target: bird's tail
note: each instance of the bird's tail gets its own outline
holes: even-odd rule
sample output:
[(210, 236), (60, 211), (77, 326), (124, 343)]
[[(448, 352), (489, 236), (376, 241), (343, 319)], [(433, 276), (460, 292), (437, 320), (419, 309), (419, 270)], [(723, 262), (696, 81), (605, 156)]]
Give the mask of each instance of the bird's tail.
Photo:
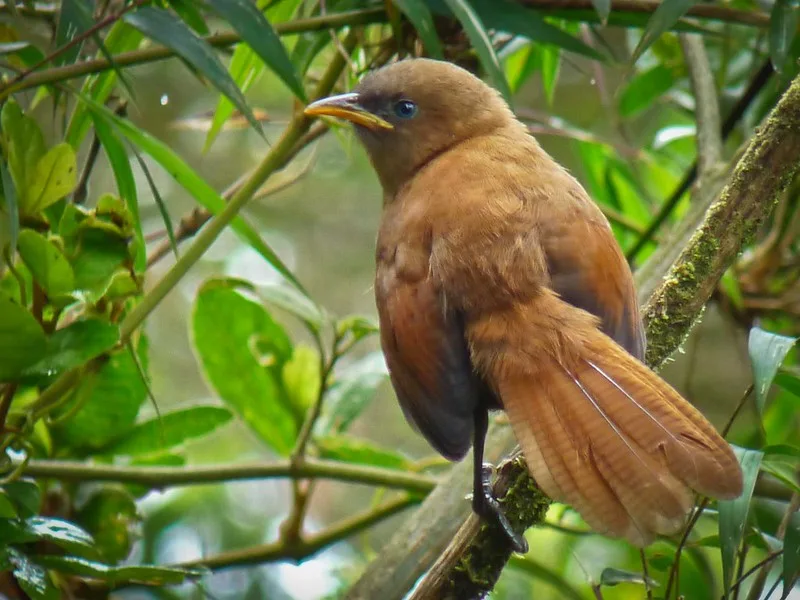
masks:
[(716, 498), (736, 498), (742, 491), (741, 469), (732, 450), (711, 424), (670, 386), (601, 332), (596, 329), (582, 337), (581, 345), (567, 365), (555, 357), (524, 372), (506, 368), (494, 382), (532, 474), (543, 491), (556, 500), (572, 505), (594, 530), (627, 539), (638, 547), (649, 544), (656, 534), (671, 534), (680, 529), (693, 505), (692, 490)]

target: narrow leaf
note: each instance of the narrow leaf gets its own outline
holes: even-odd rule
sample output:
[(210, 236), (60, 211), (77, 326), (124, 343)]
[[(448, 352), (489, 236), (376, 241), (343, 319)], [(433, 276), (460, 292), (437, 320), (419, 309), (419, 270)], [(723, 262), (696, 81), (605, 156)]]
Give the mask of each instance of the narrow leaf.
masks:
[(345, 436), (325, 436), (315, 439), (315, 445), (319, 449), (321, 457), (353, 464), (360, 464), (395, 469), (405, 470), (409, 468), (411, 462), (406, 457), (391, 449), (381, 447), (369, 441)]
[(619, 97), (619, 112), (622, 117), (629, 118), (648, 108), (652, 107), (655, 101), (671, 89), (675, 84), (675, 77), (672, 70), (662, 64), (638, 74), (629, 80)]
[[(224, 199), (182, 159), (165, 144), (136, 127), (127, 120), (119, 117), (105, 107), (82, 95), (75, 95), (89, 106), (93, 113), (111, 124), (124, 136), (143, 151), (149, 155), (177, 180), (186, 191), (190, 193), (197, 202), (216, 214), (222, 211), (226, 204)], [(303, 291), (302, 285), (293, 274), (253, 228), (238, 215), (231, 223), (232, 230), (241, 238), (258, 252), (282, 275), (299, 290)]]
[(775, 0), (771, 13), (769, 35), (769, 48), (771, 60), (776, 71), (782, 72), (786, 64), (797, 30), (800, 5), (800, 0)]
[(263, 135), (260, 124), (251, 111), (242, 94), (209, 44), (197, 35), (178, 18), (168, 11), (148, 6), (144, 6), (131, 13), (126, 14), (123, 18), (125, 22), (134, 27), (153, 40), (171, 49), (193, 67), (202, 74), (242, 112), (256, 131)]
[(689, 9), (697, 3), (697, 0), (664, 0), (658, 6), (648, 21), (642, 36), (632, 55), (631, 64), (635, 63), (648, 48), (665, 32), (673, 28)]
[(146, 421), (135, 426), (129, 434), (103, 452), (107, 455), (134, 455), (138, 456), (161, 453), (181, 445), (190, 440), (207, 435), (226, 423), (232, 418), (231, 412), (225, 408), (210, 406), (193, 406), (193, 407), (168, 413), (159, 418)]
[(752, 365), (756, 403), (759, 413), (762, 414), (767, 396), (778, 369), (793, 346), (797, 342), (797, 338), (783, 336), (766, 331), (758, 327), (753, 327), (750, 332), (748, 343), (748, 350)]
[(483, 67), (495, 87), (510, 104), (512, 94), (504, 73), (486, 29), (477, 14), (466, 0), (444, 0), (456, 18), (462, 26), (471, 44), (477, 53)]
[(800, 513), (795, 513), (790, 519), (785, 535), (784, 542), (783, 567), (783, 592), (780, 600), (787, 599), (800, 575)]
[(735, 452), (740, 463), (743, 473), (743, 491), (740, 497), (733, 500), (718, 500), (719, 520), (719, 527), (723, 568), (723, 589), (727, 591), (730, 587), (732, 581), (737, 554), (744, 534), (753, 492), (763, 456), (760, 451), (734, 447)]
[(196, 578), (202, 575), (203, 571), (192, 569), (146, 565), (134, 566), (111, 566), (100, 563), (71, 556), (60, 557), (51, 555), (36, 557), (36, 562), (52, 570), (69, 574), (106, 581), (115, 585), (128, 584), (155, 586), (173, 585), (183, 583), (188, 578)]
[(178, 246), (170, 214), (146, 163), (138, 152), (134, 151), (135, 156), (140, 167), (145, 176), (165, 227), (172, 252), (176, 259), (179, 259)]
[(0, 181), (2, 184), (2, 209), (6, 212), (9, 229), (9, 245), (12, 255), (17, 245), (20, 224), (19, 219), (19, 208), (16, 188), (5, 161), (0, 160)]
[(319, 423), (319, 430), (324, 434), (345, 432), (353, 421), (362, 413), (372, 399), (379, 385), (388, 379), (388, 373), (384, 358), (381, 352), (373, 352), (348, 367), (337, 373), (323, 408), (323, 413)]
[(659, 583), (651, 578), (645, 576), (641, 573), (626, 571), (610, 567), (604, 569), (601, 574), (600, 581), (600, 585), (612, 587), (622, 583), (631, 583), (645, 585), (652, 587), (657, 587)]
[(233, 27), (241, 37), (258, 55), (264, 62), (289, 88), (300, 100), (305, 101), (306, 95), (301, 81), (297, 74), (282, 42), (270, 23), (252, 0), (207, 0), (208, 4)]
[(430, 10), (423, 0), (393, 0), (394, 4), (398, 7), (413, 25), (417, 32), (429, 56), (436, 59), (443, 59), (444, 55), (440, 39), (436, 31), (432, 15)]
[[(88, 30), (93, 24), (89, 16), (92, 12), (88, 8), (85, 0), (62, 0), (60, 7), (55, 39), (55, 47), (60, 48), (70, 42), (77, 36)], [(78, 57), (83, 45), (83, 40), (56, 57), (54, 62), (58, 66), (74, 63)]]
[(592, 0), (592, 3), (599, 17), (602, 24), (607, 24), (608, 19), (611, 9), (611, 0)]

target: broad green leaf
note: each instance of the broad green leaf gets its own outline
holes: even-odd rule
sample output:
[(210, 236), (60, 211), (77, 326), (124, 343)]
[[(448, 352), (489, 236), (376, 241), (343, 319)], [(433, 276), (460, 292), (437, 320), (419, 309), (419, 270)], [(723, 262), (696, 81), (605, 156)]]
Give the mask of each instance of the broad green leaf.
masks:
[(800, 8), (800, 0), (775, 0), (772, 9), (770, 18), (769, 41), (770, 56), (775, 70), (779, 72), (783, 71), (790, 53), (791, 47), (797, 31)]
[(664, 33), (673, 28), (689, 9), (697, 3), (697, 0), (663, 0), (658, 6), (648, 21), (642, 36), (633, 53), (631, 60), (631, 64), (635, 63), (648, 48)]
[(539, 52), (541, 46), (533, 43), (527, 43), (516, 51), (504, 57), (504, 67), (507, 79), (513, 93), (517, 93), (532, 74), (541, 69), (541, 64)]
[(41, 506), (41, 492), (38, 486), (34, 481), (25, 479), (20, 479), (15, 481), (3, 484), (2, 489), (13, 502), (17, 510), (18, 515), (23, 518), (27, 518), (38, 514)]
[(81, 577), (97, 579), (116, 585), (129, 584), (155, 586), (178, 585), (189, 579), (197, 578), (204, 574), (203, 570), (173, 567), (165, 567), (149, 565), (115, 567), (92, 561), (70, 556), (58, 556), (49, 555), (36, 557), (36, 561), (49, 569)]
[(40, 360), (45, 354), (47, 339), (41, 326), (27, 310), (6, 297), (0, 296), (0, 381), (12, 380), (19, 375), (28, 367)]
[(283, 329), (262, 306), (245, 297), (234, 288), (237, 283), (226, 280), (211, 280), (203, 285), (197, 294), (192, 316), (192, 331), (195, 350), (208, 381), (220, 396), (262, 440), (280, 454), (287, 455), (292, 450), (298, 430), (291, 405), (281, 391), (281, 370), (291, 355), (291, 343)]
[(475, 50), (485, 71), (494, 86), (510, 104), (512, 94), (504, 73), (486, 29), (478, 15), (466, 0), (444, 0), (445, 3), (462, 26), (472, 46)]
[(101, 118), (97, 117), (94, 113), (90, 113), (97, 137), (105, 151), (115, 179), (119, 196), (124, 200), (134, 220), (135, 231), (137, 242), (137, 250), (135, 260), (135, 268), (137, 272), (144, 272), (146, 265), (146, 247), (141, 228), (136, 183), (127, 153), (122, 143), (113, 132), (109, 124)]
[(206, 41), (199, 37), (177, 17), (168, 11), (149, 6), (143, 6), (134, 12), (128, 13), (123, 17), (124, 21), (134, 27), (153, 40), (171, 49), (204, 76), (240, 110), (257, 132), (262, 133), (261, 126), (250, 110), (244, 97), (211, 47)]
[(336, 373), (334, 382), (330, 389), (323, 407), (323, 411), (319, 424), (319, 431), (324, 434), (343, 433), (368, 405), (372, 399), (379, 385), (389, 378), (384, 358), (381, 352), (373, 352), (344, 369)]
[(137, 425), (124, 437), (103, 452), (109, 455), (145, 455), (162, 453), (182, 445), (189, 440), (207, 435), (226, 423), (232, 418), (230, 411), (222, 407), (206, 406), (195, 406), (186, 409), (174, 411)]
[(754, 326), (749, 333), (748, 350), (752, 364), (756, 405), (760, 415), (763, 411), (766, 399), (778, 369), (793, 346), (797, 342), (797, 338), (793, 338), (771, 333)]
[(719, 529), (723, 569), (723, 589), (727, 591), (730, 587), (732, 581), (736, 559), (746, 526), (752, 496), (763, 455), (761, 451), (733, 447), (742, 468), (743, 476), (743, 492), (739, 497), (733, 500), (718, 500), (719, 520)]
[(29, 184), (20, 206), (20, 212), (24, 215), (33, 215), (45, 209), (73, 191), (77, 183), (77, 168), (75, 152), (69, 144), (62, 143), (53, 147), (40, 158), (35, 167), (33, 180)]
[(93, 539), (87, 532), (70, 522), (59, 519), (40, 517), (31, 517), (25, 520), (19, 519), (0, 519), (0, 539), (7, 543), (14, 544), (19, 544), (43, 541), (52, 543), (70, 552), (80, 554), (81, 556), (92, 557), (96, 556)]
[(36, 175), (36, 168), (39, 161), (46, 151), (43, 134), (36, 121), (24, 114), (15, 100), (9, 99), (4, 105), (0, 114), (0, 123), (6, 144), (8, 166), (17, 194), (19, 205), (23, 203), (28, 194), (28, 189)]
[[(263, 70), (264, 66), (253, 51), (245, 44), (237, 44), (229, 64), (229, 73), (237, 85), (245, 94)], [(225, 96), (220, 95), (204, 145), (203, 152), (207, 152), (227, 122), (233, 114), (235, 107)]]
[(14, 502), (8, 494), (3, 488), (0, 488), (0, 519), (14, 519), (18, 517), (17, 508), (14, 504)]
[[(226, 201), (184, 161), (165, 144), (131, 124), (128, 120), (120, 118), (105, 107), (97, 104), (85, 96), (76, 95), (77, 97), (87, 103), (93, 112), (110, 123), (130, 141), (150, 156), (175, 178), (178, 183), (193, 196), (196, 201), (216, 215), (225, 208)], [(249, 245), (262, 255), (268, 263), (272, 266), (297, 288), (303, 292), (302, 285), (269, 246), (263, 241), (259, 235), (240, 215), (231, 221), (231, 228)]]
[(323, 458), (355, 464), (359, 464), (404, 470), (409, 468), (410, 464), (408, 459), (394, 450), (381, 447), (369, 441), (339, 435), (335, 436), (327, 436), (315, 439), (315, 445)]
[(29, 229), (24, 229), (19, 233), (18, 250), (21, 259), (29, 269), (34, 279), (49, 296), (57, 296), (67, 294), (74, 290), (74, 276), (71, 266), (59, 248), (41, 234)]
[(631, 572), (609, 567), (603, 570), (600, 577), (600, 584), (604, 586), (612, 587), (622, 583), (631, 583), (643, 585), (647, 584), (651, 587), (658, 587), (658, 582), (649, 577), (645, 577), (642, 573)]
[(0, 569), (5, 570), (10, 570), (24, 592), (30, 600), (58, 600), (61, 596), (46, 570), (29, 559), (25, 554), (14, 548), (0, 548)]
[[(58, 422), (53, 428), (53, 434), (60, 446), (87, 451), (99, 450), (125, 435), (133, 428), (139, 409), (146, 399), (146, 389), (133, 359), (127, 349), (112, 353), (96, 372), (84, 375), (60, 416), (69, 415), (68, 419)], [(138, 350), (142, 364), (146, 364), (146, 339), (141, 337)]]
[(112, 349), (117, 343), (119, 339), (119, 329), (117, 325), (98, 319), (87, 319), (74, 322), (54, 332), (47, 341), (46, 353), (40, 361), (25, 370), (25, 375), (51, 375), (81, 366), (97, 356)]
[[(60, 48), (70, 42), (79, 35), (83, 33), (92, 26), (91, 11), (86, 0), (62, 0), (56, 29), (55, 44), (56, 48)], [(78, 57), (84, 42), (80, 41), (54, 59), (54, 63), (58, 66), (74, 63)]]
[(790, 519), (784, 538), (783, 571), (783, 592), (780, 600), (787, 600), (800, 575), (800, 513), (795, 513)]
[(94, 491), (88, 501), (84, 503), (78, 512), (76, 519), (92, 536), (96, 547), (103, 560), (115, 563), (124, 559), (129, 555), (132, 545), (135, 539), (134, 530), (138, 525), (140, 520), (138, 516), (135, 501), (129, 492), (120, 487), (104, 486)]
[(403, 13), (413, 25), (429, 56), (436, 59), (444, 59), (443, 49), (438, 35), (436, 31), (432, 15), (430, 10), (423, 0), (393, 0), (393, 2)]
[(676, 82), (672, 69), (660, 64), (650, 69), (638, 74), (627, 83), (619, 98), (619, 107), (620, 115), (626, 118), (634, 116), (647, 108), (651, 108), (656, 100), (671, 89)]
[(9, 226), (8, 231), (8, 243), (12, 253), (16, 248), (19, 232), (19, 207), (16, 187), (5, 162), (0, 159), (0, 182), (2, 185), (2, 195), (0, 195), (0, 210), (6, 213), (6, 217)]
[(298, 425), (303, 422), (306, 412), (316, 401), (319, 395), (320, 387), (320, 358), (316, 350), (304, 344), (298, 344), (294, 348), (291, 358), (283, 366), (282, 375), (283, 385), (294, 412)]
[(279, 284), (270, 284), (256, 287), (255, 292), (265, 301), (279, 308), (300, 319), (307, 324), (312, 331), (319, 331), (325, 322), (326, 318), (322, 308), (316, 305), (312, 299), (295, 288)]
[(270, 23), (252, 0), (207, 0), (209, 5), (232, 26), (241, 37), (258, 55), (271, 70), (279, 77), (300, 100), (305, 101), (306, 95), (301, 81), (296, 72), (283, 44)]
[(773, 445), (768, 445), (762, 448), (762, 451), (766, 457), (775, 456), (783, 457), (791, 459), (800, 460), (800, 447), (793, 446), (788, 444), (777, 444)]

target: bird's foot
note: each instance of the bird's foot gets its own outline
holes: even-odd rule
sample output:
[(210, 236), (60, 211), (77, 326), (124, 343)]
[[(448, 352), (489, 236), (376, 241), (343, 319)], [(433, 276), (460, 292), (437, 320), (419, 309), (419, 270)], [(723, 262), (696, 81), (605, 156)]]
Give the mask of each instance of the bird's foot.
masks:
[(483, 464), (481, 471), (481, 489), (474, 492), (473, 497), (473, 511), (484, 519), (493, 520), (499, 525), (508, 539), (513, 551), (524, 555), (528, 551), (528, 544), (524, 536), (515, 532), (503, 511), (500, 502), (494, 497), (491, 484), (492, 468), (491, 464)]

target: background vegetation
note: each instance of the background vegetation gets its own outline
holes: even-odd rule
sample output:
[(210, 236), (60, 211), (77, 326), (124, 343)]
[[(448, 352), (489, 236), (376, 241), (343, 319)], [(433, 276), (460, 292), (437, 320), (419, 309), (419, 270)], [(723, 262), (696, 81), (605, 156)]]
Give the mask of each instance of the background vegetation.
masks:
[[(798, 91), (798, 4), (793, 0), (698, 3), (688, 0), (167, 0), (33, 2), (8, 0), (0, 6), (0, 184), (0, 594), (10, 598), (325, 598), (402, 598), (455, 534), (426, 503), (416, 514), (414, 542), (426, 558), (408, 552), (411, 535), (399, 528), (436, 485), (456, 500), (438, 506), (458, 526), (468, 512), (468, 484), (409, 429), (392, 397), (377, 344), (371, 281), (380, 190), (361, 150), (338, 123), (307, 121), (301, 109), (310, 99), (350, 89), (365, 72), (400, 57), (422, 55), (452, 60), (479, 73), (502, 92), (548, 151), (573, 170), (605, 212), (637, 274), (642, 300), (649, 298), (698, 225), (717, 215), (714, 242), (678, 262), (670, 277), (685, 294), (670, 304), (650, 304), (651, 364), (663, 362), (713, 292), (702, 319), (663, 373), (709, 416), (736, 446), (746, 474), (746, 494), (734, 503), (702, 502), (684, 537), (660, 540), (644, 552), (590, 533), (575, 512), (556, 504), (528, 535), (531, 552), (511, 559), (492, 593), (494, 598), (790, 598), (800, 570), (800, 366), (794, 344), (800, 332), (800, 188), (792, 177), (800, 161), (800, 127)], [(485, 582), (471, 581), (459, 597), (479, 596), (506, 564), (505, 555)], [(767, 162), (744, 164), (742, 153), (768, 147), (776, 147)], [(463, 576), (465, 563), (439, 566), (445, 580)], [(470, 533), (456, 557), (483, 543)], [(414, 559), (408, 573), (392, 549)], [(405, 574), (411, 583), (384, 576), (386, 571)], [(688, 279), (706, 286), (701, 290), (682, 286)], [(422, 583), (417, 598), (436, 593)]]

